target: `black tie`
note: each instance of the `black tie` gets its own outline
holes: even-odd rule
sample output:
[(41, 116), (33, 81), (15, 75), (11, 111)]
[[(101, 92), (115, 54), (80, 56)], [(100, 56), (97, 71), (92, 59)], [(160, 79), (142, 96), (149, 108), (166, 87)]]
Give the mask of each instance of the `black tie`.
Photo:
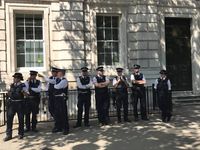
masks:
[(58, 84), (61, 80), (62, 79), (58, 78), (56, 80), (56, 84)]

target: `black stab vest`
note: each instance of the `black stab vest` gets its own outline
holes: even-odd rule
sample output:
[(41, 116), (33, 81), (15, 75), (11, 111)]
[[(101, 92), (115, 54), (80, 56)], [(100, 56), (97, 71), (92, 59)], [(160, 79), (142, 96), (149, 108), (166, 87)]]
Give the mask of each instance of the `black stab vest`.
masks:
[(30, 81), (29, 82), (29, 90), (30, 96), (39, 97), (40, 95), (40, 93), (37, 93), (30, 89), (33, 88), (38, 88), (39, 84), (40, 86), (40, 81), (38, 80), (34, 80), (37, 82), (35, 83), (34, 83)]
[[(95, 92), (98, 93), (102, 94), (103, 93), (108, 93), (108, 87), (101, 88), (95, 87)], [(106, 80), (106, 76), (103, 75), (102, 77), (96, 76), (97, 82), (98, 83), (105, 82)]]
[(22, 83), (18, 85), (14, 85), (14, 84), (15, 83), (11, 84), (10, 89), (11, 94), (10, 98), (13, 100), (20, 100), (24, 99), (24, 96), (22, 92), (23, 88), (24, 86), (25, 88), (25, 84), (23, 83)]
[[(82, 77), (84, 76), (79, 76), (80, 81), (82, 85), (88, 85), (90, 82), (90, 77), (88, 76)], [(85, 92), (89, 93), (92, 91), (89, 89), (82, 89), (78, 88), (78, 91), (81, 92)]]

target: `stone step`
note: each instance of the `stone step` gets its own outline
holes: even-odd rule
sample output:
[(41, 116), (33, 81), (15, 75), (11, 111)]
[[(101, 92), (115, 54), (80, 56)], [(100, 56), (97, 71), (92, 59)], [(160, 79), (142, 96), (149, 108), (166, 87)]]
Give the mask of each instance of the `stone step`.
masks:
[(178, 103), (200, 103), (200, 96), (192, 95), (194, 96), (173, 96), (172, 98), (173, 102)]

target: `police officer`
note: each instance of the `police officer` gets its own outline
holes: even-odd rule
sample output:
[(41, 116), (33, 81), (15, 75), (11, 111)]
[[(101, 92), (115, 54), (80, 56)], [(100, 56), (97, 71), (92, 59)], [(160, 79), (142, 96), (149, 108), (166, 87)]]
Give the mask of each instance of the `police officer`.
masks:
[(141, 119), (144, 120), (148, 120), (146, 110), (146, 104), (145, 93), (145, 89), (144, 84), (146, 83), (145, 76), (141, 73), (140, 72), (140, 65), (135, 64), (133, 67), (133, 73), (131, 75), (132, 88), (133, 100), (134, 116), (135, 121), (136, 121), (140, 120), (138, 118), (138, 108), (137, 110), (138, 101), (140, 98), (140, 103)]
[(6, 136), (4, 139), (4, 141), (8, 141), (8, 140), (12, 139), (12, 133), (13, 119), (16, 112), (18, 116), (19, 125), (18, 130), (18, 138), (21, 139), (23, 138), (24, 134), (24, 95), (28, 96), (27, 95), (27, 91), (26, 87), (24, 83), (21, 83), (21, 80), (23, 80), (23, 77), (21, 73), (16, 73), (13, 75), (14, 79), (14, 83), (10, 85), (10, 90), (8, 93), (9, 99), (8, 97), (7, 108), (7, 123)]
[(126, 122), (130, 122), (130, 120), (128, 118), (128, 89), (129, 85), (127, 81), (127, 78), (122, 74), (123, 68), (116, 68), (117, 74), (117, 75), (113, 80), (113, 85), (116, 91), (116, 105), (117, 111), (118, 123), (121, 123), (121, 108), (123, 104), (124, 117), (124, 121)]
[(74, 126), (75, 128), (80, 127), (81, 127), (82, 122), (82, 118), (83, 108), (83, 106), (85, 110), (84, 121), (84, 125), (87, 127), (89, 127), (89, 111), (91, 104), (91, 92), (90, 88), (92, 87), (92, 81), (89, 75), (88, 74), (88, 69), (87, 67), (83, 67), (81, 68), (82, 72), (82, 75), (77, 78), (77, 82), (78, 96), (78, 105), (77, 103), (78, 111), (77, 122), (75, 126)]
[[(30, 131), (30, 128), (33, 132), (37, 132), (36, 126), (37, 124), (37, 115), (39, 112), (40, 97), (41, 87), (41, 81), (36, 79), (36, 77), (38, 73), (37, 71), (30, 71), (30, 76), (26, 82), (25, 83), (26, 86), (29, 92), (29, 95), (27, 101), (27, 111), (25, 117), (26, 130), (24, 131), (26, 132)], [(30, 120), (30, 116), (32, 114), (32, 124), (31, 126)]]
[(104, 75), (104, 72), (103, 67), (99, 67), (95, 70), (97, 70), (97, 75), (93, 78), (93, 82), (95, 86), (95, 91), (96, 107), (98, 115), (99, 124), (102, 125), (107, 125), (108, 123), (108, 113), (110, 101), (109, 95), (109, 91), (108, 86), (110, 82), (108, 78)]
[(161, 111), (161, 117), (163, 122), (169, 122), (171, 118), (172, 115), (171, 110), (172, 112), (172, 107), (171, 90), (171, 83), (168, 77), (167, 76), (167, 71), (165, 70), (161, 70), (160, 72), (160, 76), (157, 80), (156, 78), (154, 89), (155, 88), (157, 92), (158, 104), (159, 107)]
[(54, 114), (55, 112), (55, 126), (52, 131), (53, 133), (58, 132), (63, 132), (63, 135), (67, 135), (69, 132), (68, 114), (67, 109), (67, 104), (66, 102), (67, 98), (68, 86), (68, 82), (66, 78), (64, 77), (66, 69), (57, 69), (57, 77), (56, 82), (54, 86), (54, 90), (55, 102), (54, 104), (55, 108)]
[(57, 68), (53, 67), (51, 69), (51, 74), (53, 74), (49, 77), (44, 77), (43, 75), (39, 74), (37, 75), (40, 77), (44, 78), (47, 83), (48, 95), (48, 108), (50, 113), (53, 118), (54, 118), (55, 114), (54, 112), (55, 110), (54, 102), (55, 104), (54, 100), (55, 102), (54, 91), (54, 86), (56, 82), (57, 70)]

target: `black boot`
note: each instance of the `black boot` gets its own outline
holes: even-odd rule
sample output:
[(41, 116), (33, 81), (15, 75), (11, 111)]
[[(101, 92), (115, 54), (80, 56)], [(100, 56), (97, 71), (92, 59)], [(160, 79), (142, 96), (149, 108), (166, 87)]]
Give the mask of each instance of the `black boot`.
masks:
[(4, 140), (4, 142), (8, 141), (12, 139), (12, 136), (11, 135), (7, 135), (3, 140)]
[(18, 135), (18, 139), (23, 139), (23, 135)]

